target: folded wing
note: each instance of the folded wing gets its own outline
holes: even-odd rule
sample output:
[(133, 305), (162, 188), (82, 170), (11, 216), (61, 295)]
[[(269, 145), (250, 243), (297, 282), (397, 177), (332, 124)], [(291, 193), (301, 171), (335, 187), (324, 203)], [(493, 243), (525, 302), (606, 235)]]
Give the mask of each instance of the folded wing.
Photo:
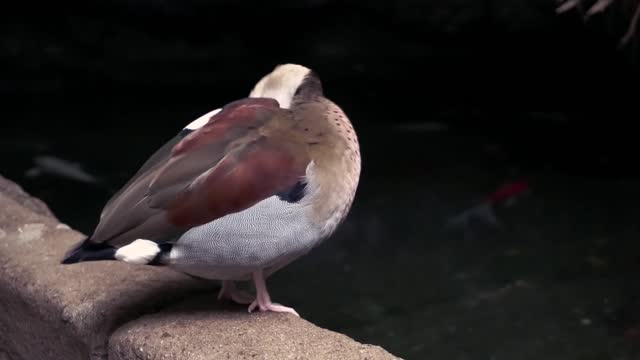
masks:
[(309, 160), (305, 145), (291, 133), (296, 121), (288, 110), (280, 108), (274, 99), (249, 98), (230, 103), (211, 118), (209, 122), (163, 150), (157, 161), (140, 170), (136, 175), (107, 205), (102, 213), (100, 222), (91, 237), (91, 242), (106, 243), (116, 246), (126, 244), (138, 238), (164, 241), (189, 228), (209, 222), (231, 213), (243, 210), (266, 198), (295, 187), (304, 176)]

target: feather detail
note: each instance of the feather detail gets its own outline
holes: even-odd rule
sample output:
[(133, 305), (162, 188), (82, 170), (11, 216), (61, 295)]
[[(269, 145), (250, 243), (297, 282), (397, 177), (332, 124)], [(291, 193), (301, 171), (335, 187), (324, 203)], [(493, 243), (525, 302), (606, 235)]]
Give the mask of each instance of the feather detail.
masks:
[(118, 246), (140, 238), (158, 241), (166, 241), (194, 226), (200, 225), (231, 213), (243, 210), (266, 198), (288, 190), (304, 177), (309, 158), (304, 141), (295, 134), (295, 120), (290, 110), (280, 108), (276, 100), (260, 98), (247, 98), (230, 103), (212, 116), (206, 124), (187, 134), (173, 139), (154, 154), (118, 194), (111, 199), (103, 211), (98, 225), (90, 241), (94, 243), (107, 243)]

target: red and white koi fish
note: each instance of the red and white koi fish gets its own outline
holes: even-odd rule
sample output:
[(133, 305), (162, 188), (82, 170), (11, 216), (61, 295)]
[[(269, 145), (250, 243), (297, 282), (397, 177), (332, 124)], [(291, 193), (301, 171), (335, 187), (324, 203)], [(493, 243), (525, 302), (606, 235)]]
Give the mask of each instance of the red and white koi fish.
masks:
[(495, 213), (495, 207), (499, 205), (503, 205), (508, 207), (514, 204), (518, 198), (530, 190), (528, 181), (516, 181), (504, 185), (500, 187), (495, 191), (488, 195), (485, 200), (478, 204), (449, 219), (447, 225), (454, 227), (466, 227), (472, 219), (478, 219), (484, 223), (494, 226), (500, 226), (500, 222)]

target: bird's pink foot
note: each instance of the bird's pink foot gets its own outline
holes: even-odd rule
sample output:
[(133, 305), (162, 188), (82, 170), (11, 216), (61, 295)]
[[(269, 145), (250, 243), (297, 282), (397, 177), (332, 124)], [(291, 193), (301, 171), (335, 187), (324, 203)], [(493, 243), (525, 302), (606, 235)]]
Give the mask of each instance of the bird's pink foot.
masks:
[(270, 301), (264, 302), (260, 302), (257, 298), (251, 304), (247, 311), (251, 313), (257, 307), (261, 311), (285, 312), (290, 313), (299, 317), (299, 314), (292, 308), (281, 305), (282, 304), (273, 303)]
[(288, 307), (272, 302), (268, 293), (262, 271), (261, 270), (254, 273), (253, 276), (257, 294), (255, 299), (248, 308), (248, 312), (252, 313), (251, 312), (257, 308), (261, 311), (265, 311), (282, 312), (290, 313), (294, 315), (299, 317), (299, 314), (292, 308)]
[(255, 297), (249, 293), (245, 291), (241, 290), (236, 287), (234, 282), (230, 280), (222, 280), (222, 287), (218, 295), (218, 299), (228, 299), (233, 301), (239, 304), (250, 304), (254, 301)]

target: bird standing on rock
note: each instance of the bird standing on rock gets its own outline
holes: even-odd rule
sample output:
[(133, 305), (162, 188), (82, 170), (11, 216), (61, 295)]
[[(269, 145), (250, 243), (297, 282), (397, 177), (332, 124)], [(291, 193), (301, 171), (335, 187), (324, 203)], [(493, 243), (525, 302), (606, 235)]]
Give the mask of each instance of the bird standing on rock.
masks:
[[(62, 264), (102, 260), (118, 260), (133, 264), (166, 266), (197, 277), (223, 281), (219, 297), (250, 305), (248, 310), (287, 312), (298, 315), (294, 309), (272, 302), (265, 283), (267, 277), (308, 252), (332, 234), (347, 215), (352, 205), (360, 177), (361, 163), (358, 139), (350, 121), (341, 108), (324, 96), (320, 79), (312, 70), (298, 64), (285, 64), (278, 66), (257, 83), (248, 97), (228, 104), (205, 115), (189, 124), (176, 136), (155, 152), (129, 181), (105, 205), (98, 224), (91, 236), (71, 248), (64, 257)], [(236, 288), (234, 281), (245, 281), (253, 279), (257, 295), (251, 295)]]

